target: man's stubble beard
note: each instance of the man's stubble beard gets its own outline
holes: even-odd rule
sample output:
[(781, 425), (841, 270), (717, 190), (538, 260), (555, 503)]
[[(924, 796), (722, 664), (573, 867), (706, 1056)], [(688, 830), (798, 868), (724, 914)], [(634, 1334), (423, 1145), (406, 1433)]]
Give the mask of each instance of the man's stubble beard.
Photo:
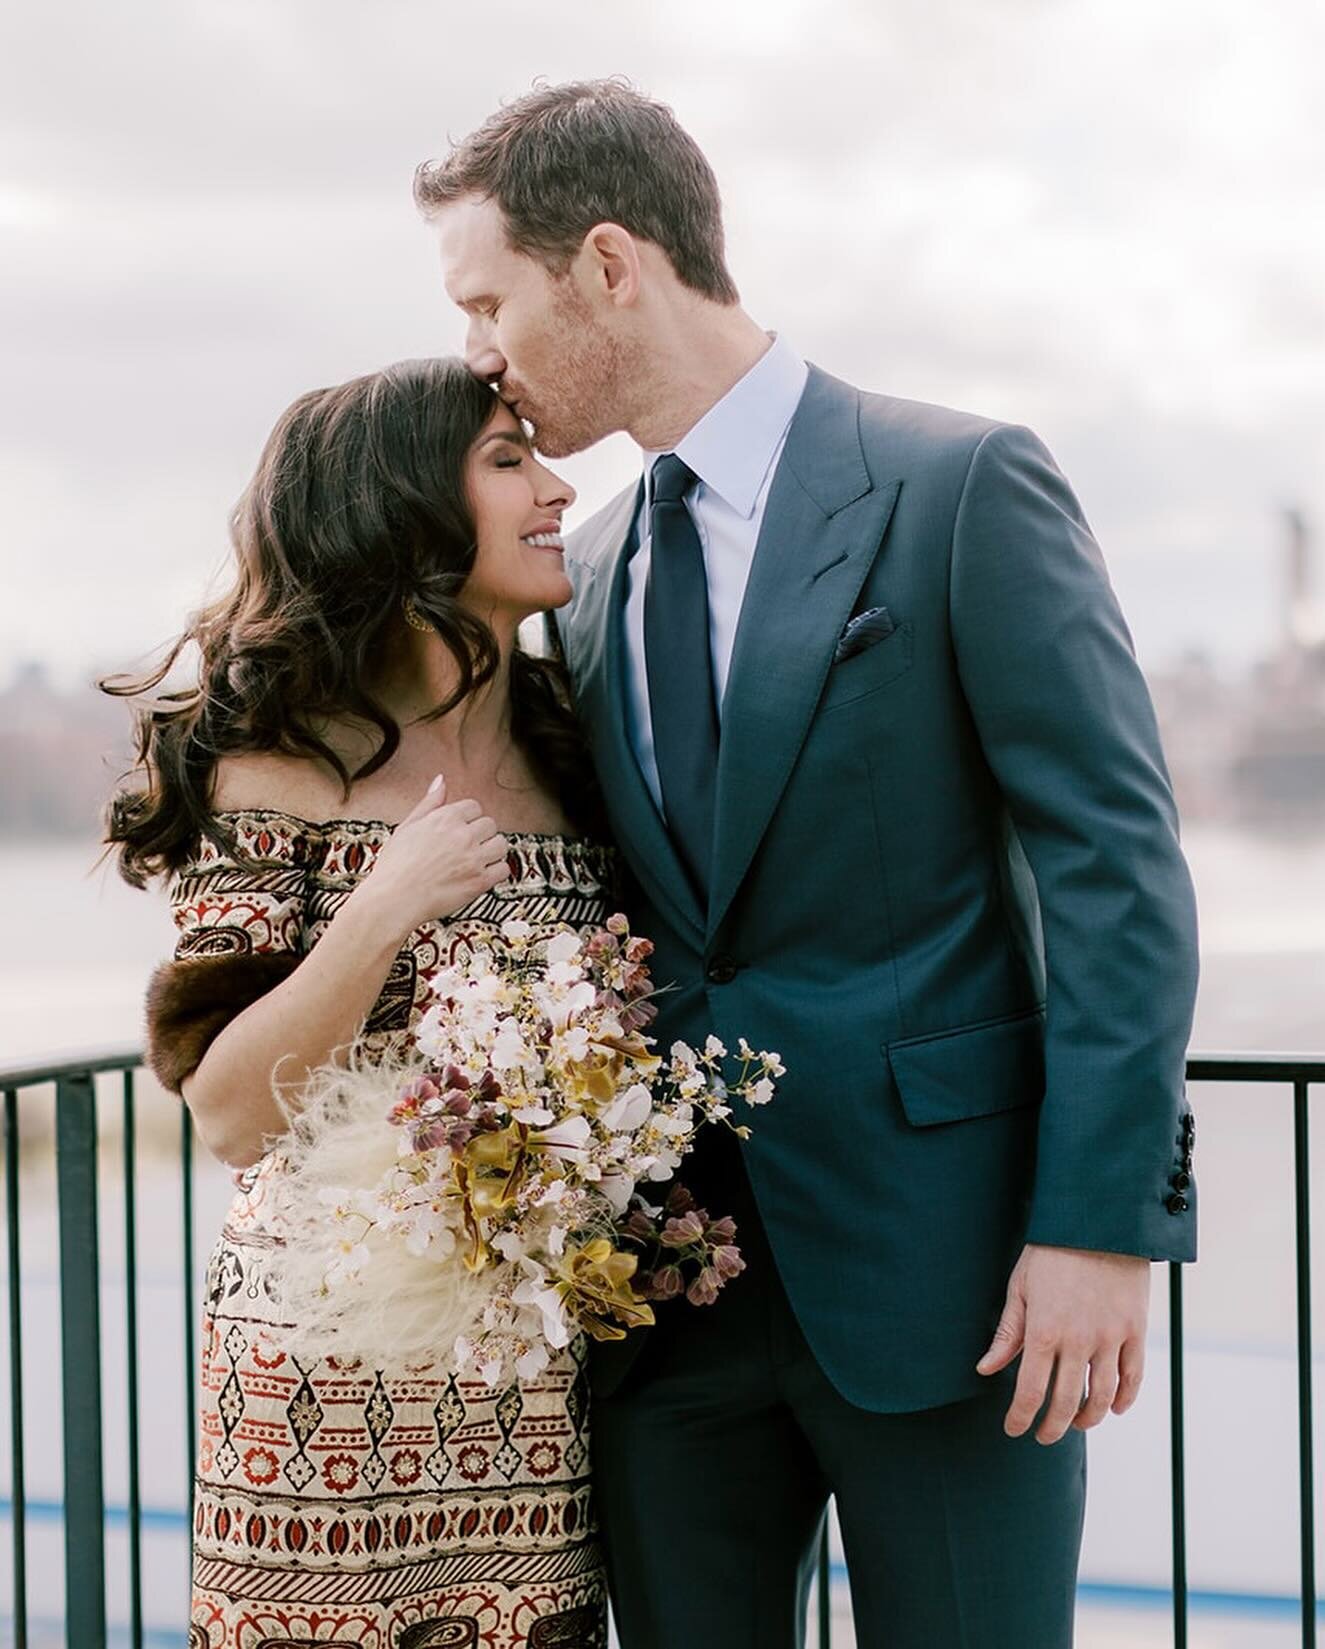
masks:
[(623, 342), (596, 322), (577, 293), (568, 295), (557, 307), (554, 335), (549, 338), (549, 354), (564, 398), (559, 405), (548, 395), (532, 394), (520, 414), (531, 422), (536, 449), (545, 457), (557, 459), (576, 455), (629, 424), (623, 387), (630, 382), (630, 354)]

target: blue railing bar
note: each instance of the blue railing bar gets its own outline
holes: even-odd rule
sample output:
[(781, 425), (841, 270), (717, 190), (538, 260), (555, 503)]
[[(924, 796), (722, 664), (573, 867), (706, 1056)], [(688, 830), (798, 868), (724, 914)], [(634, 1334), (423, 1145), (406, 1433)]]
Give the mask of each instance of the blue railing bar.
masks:
[[(1246, 1593), (1191, 1588), (1188, 1593), (1191, 1614), (1230, 1618), (1239, 1616), (1275, 1620), (1295, 1620), (1300, 1618), (1300, 1600), (1296, 1594)], [(1168, 1612), (1171, 1600), (1169, 1587), (1109, 1582), (1081, 1581), (1076, 1592), (1080, 1599), (1111, 1606)]]
[(130, 1637), (131, 1649), (142, 1649), (143, 1639), (138, 1358), (136, 1200), (136, 1112), (134, 1075), (131, 1070), (123, 1072), (123, 1144), (127, 1371), (128, 1493)]
[[(149, 1507), (139, 1508), (138, 1519), (143, 1528), (176, 1533), (189, 1530), (189, 1517), (186, 1508)], [(28, 1499), (24, 1505), (28, 1522), (64, 1523), (64, 1507), (62, 1501)], [(127, 1505), (107, 1504), (103, 1511), (103, 1521), (108, 1529), (129, 1526), (130, 1513)], [(13, 1516), (13, 1505), (8, 1501), (0, 1498), (0, 1523)]]
[(1174, 1649), (1188, 1649), (1188, 1589), (1185, 1502), (1185, 1399), (1183, 1357), (1183, 1265), (1172, 1261), (1169, 1267), (1170, 1400), (1172, 1539), (1172, 1600), (1174, 1631)]
[[(1193, 1588), (1188, 1593), (1190, 1612), (1210, 1616), (1300, 1619), (1300, 1598), (1295, 1594), (1255, 1593)], [(1077, 1596), (1103, 1605), (1168, 1613), (1171, 1605), (1171, 1589), (1166, 1586), (1083, 1580), (1078, 1582)], [(848, 1585), (846, 1562), (834, 1559), (831, 1565), (831, 1580), (836, 1585)]]
[(186, 1502), (192, 1525), (197, 1452), (196, 1384), (197, 1380), (196, 1351), (194, 1263), (193, 1138), (192, 1118), (187, 1106), (181, 1105), (181, 1159), (182, 1185), (184, 1316), (185, 1340), (185, 1405), (187, 1448), (187, 1472)]
[(1316, 1596), (1315, 1571), (1312, 1355), (1310, 1215), (1310, 1172), (1308, 1082), (1300, 1079), (1294, 1083), (1294, 1123), (1297, 1257), (1296, 1262), (1297, 1301), (1301, 1566), (1302, 1640), (1304, 1649), (1313, 1649), (1316, 1642)]
[(14, 1649), (28, 1649), (26, 1530), (26, 1491), (25, 1478), (19, 1186), (19, 1129), (16, 1091), (6, 1088), (4, 1098), (6, 1208), (11, 1424), (11, 1490), (14, 1508), (12, 1544), (12, 1579), (14, 1606)]
[(97, 1124), (95, 1084), (91, 1074), (82, 1072), (59, 1079), (56, 1095), (57, 1185), (61, 1278), (61, 1336), (64, 1461), (66, 1612), (68, 1643), (88, 1647), (104, 1644), (106, 1634), (104, 1504), (102, 1453), (97, 1192)]
[(0, 1088), (24, 1088), (50, 1082), (66, 1076), (124, 1070), (141, 1066), (143, 1061), (141, 1048), (132, 1044), (124, 1044), (73, 1055), (65, 1055), (36, 1062), (30, 1060), (18, 1065), (0, 1068)]
[[(147, 1629), (144, 1649), (181, 1649), (182, 1641), (177, 1630), (166, 1626)], [(37, 1616), (33, 1623), (34, 1636), (41, 1643), (67, 1641), (63, 1634), (64, 1623), (62, 1619)], [(117, 1626), (112, 1624), (103, 1649), (120, 1649), (120, 1645), (128, 1642), (125, 1633)], [(8, 1617), (0, 1613), (0, 1645), (10, 1643), (5, 1630), (9, 1623)]]

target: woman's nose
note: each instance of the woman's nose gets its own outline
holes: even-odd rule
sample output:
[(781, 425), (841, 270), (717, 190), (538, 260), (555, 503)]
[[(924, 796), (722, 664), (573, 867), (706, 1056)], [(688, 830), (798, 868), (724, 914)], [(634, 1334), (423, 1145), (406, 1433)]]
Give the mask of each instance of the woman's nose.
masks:
[(577, 493), (568, 481), (543, 468), (543, 484), (540, 488), (538, 501), (541, 506), (561, 510), (568, 509), (576, 501)]

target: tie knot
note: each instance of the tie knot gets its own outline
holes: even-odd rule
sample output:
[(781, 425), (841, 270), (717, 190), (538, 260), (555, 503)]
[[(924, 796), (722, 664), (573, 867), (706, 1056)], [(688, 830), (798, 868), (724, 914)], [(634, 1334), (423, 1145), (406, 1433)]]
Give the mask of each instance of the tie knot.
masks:
[(654, 464), (651, 477), (653, 503), (675, 503), (681, 501), (698, 479), (689, 466), (674, 453), (668, 453), (661, 456)]

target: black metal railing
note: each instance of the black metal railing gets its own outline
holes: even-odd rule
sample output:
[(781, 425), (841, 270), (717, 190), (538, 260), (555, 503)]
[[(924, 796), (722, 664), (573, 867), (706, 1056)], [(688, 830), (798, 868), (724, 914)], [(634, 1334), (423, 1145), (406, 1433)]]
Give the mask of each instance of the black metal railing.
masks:
[[(1315, 1566), (1315, 1542), (1310, 1215), (1309, 1094), (1311, 1086), (1325, 1083), (1325, 1056), (1285, 1054), (1195, 1055), (1188, 1059), (1187, 1076), (1189, 1083), (1252, 1083), (1291, 1087), (1293, 1099), (1295, 1215), (1296, 1347), (1298, 1406), (1299, 1527), (1299, 1585), (1302, 1649), (1314, 1649), (1317, 1639), (1317, 1604)], [(1185, 1470), (1185, 1396), (1183, 1372), (1183, 1267), (1170, 1265), (1170, 1350), (1172, 1478), (1172, 1568), (1174, 1649), (1187, 1649), (1189, 1605), (1187, 1578)]]
[[(0, 1070), (3, 1093), (9, 1338), (13, 1634), (14, 1649), (29, 1649), (28, 1532), (25, 1452), (20, 1184), (20, 1094), (54, 1084), (60, 1288), (66, 1643), (86, 1649), (105, 1644), (107, 1629), (98, 1195), (98, 1075), (118, 1075), (123, 1145), (127, 1407), (128, 1639), (131, 1649), (143, 1649), (142, 1528), (138, 1346), (136, 1073), (142, 1064), (137, 1049), (120, 1049)], [(1311, 1086), (1325, 1083), (1325, 1055), (1193, 1055), (1186, 1071), (1190, 1083), (1266, 1083), (1292, 1088), (1294, 1129), (1301, 1638), (1304, 1649), (1315, 1649), (1316, 1622), (1308, 1097)], [(1190, 1599), (1187, 1576), (1183, 1267), (1169, 1266), (1173, 1649), (1187, 1649)], [(184, 1320), (186, 1504), (191, 1510), (197, 1441), (194, 1388), (196, 1358), (193, 1135), (188, 1112), (181, 1107), (179, 1132)], [(817, 1558), (818, 1649), (832, 1649), (831, 1567), (826, 1532)]]
[[(9, 1334), (13, 1637), (14, 1649), (26, 1649), (29, 1641), (28, 1505), (26, 1475), (20, 1192), (20, 1094), (54, 1085), (63, 1435), (64, 1627), (67, 1644), (90, 1648), (107, 1642), (103, 1437), (97, 1076), (118, 1075), (122, 1130), (125, 1267), (128, 1625), (133, 1649), (144, 1643), (139, 1358), (136, 1072), (142, 1067), (139, 1051), (127, 1048), (0, 1070), (0, 1089), (3, 1093)], [(195, 1443), (193, 1383), (195, 1358), (192, 1130), (187, 1111), (181, 1109), (181, 1200), (188, 1475), (186, 1505), (191, 1503)]]

